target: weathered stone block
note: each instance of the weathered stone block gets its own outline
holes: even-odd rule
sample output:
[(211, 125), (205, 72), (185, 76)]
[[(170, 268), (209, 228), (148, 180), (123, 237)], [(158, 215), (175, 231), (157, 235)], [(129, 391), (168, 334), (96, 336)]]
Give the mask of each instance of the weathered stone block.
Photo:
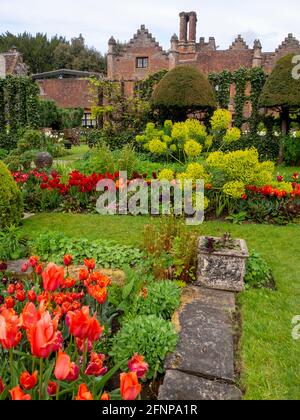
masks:
[[(198, 273), (196, 285), (213, 289), (239, 292), (244, 290), (244, 280), (246, 269), (246, 260), (249, 255), (246, 243), (244, 240), (235, 240), (235, 245), (234, 249), (226, 249), (210, 253), (206, 249), (205, 245), (206, 237), (202, 237), (199, 239), (198, 250)], [(217, 240), (218, 238), (212, 238)]]
[(237, 388), (235, 386), (220, 382), (208, 380), (195, 376), (189, 375), (179, 371), (173, 371), (169, 370), (166, 374), (164, 384), (160, 387), (158, 400), (163, 401), (182, 401), (219, 400), (223, 401), (228, 400), (242, 400), (242, 392)]

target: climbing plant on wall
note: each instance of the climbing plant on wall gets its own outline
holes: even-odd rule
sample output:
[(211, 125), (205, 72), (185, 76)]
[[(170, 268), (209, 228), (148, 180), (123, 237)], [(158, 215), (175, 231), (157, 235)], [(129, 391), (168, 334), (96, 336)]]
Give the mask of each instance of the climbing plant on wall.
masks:
[(209, 75), (209, 79), (211, 83), (215, 89), (218, 102), (221, 108), (225, 108), (226, 110), (229, 106), (230, 102), (230, 91), (232, 80), (232, 74), (227, 70), (222, 71), (224, 72), (218, 73), (212, 73)]
[(235, 105), (235, 125), (240, 129), (245, 121), (244, 116), (244, 109), (247, 98), (246, 93), (246, 89), (248, 78), (248, 71), (246, 68), (242, 68), (238, 70), (233, 74), (233, 80), (235, 84), (236, 88), (235, 99), (234, 101)]
[[(260, 120), (258, 103), (260, 94), (266, 80), (266, 76), (262, 68), (256, 68), (250, 69), (242, 68), (232, 73), (228, 71), (224, 71), (220, 73), (211, 73), (208, 78), (215, 89), (219, 105), (222, 108), (228, 108), (230, 104), (230, 88), (233, 83), (235, 86), (234, 104), (235, 110), (234, 120), (237, 127), (242, 127), (243, 123), (248, 122), (251, 130), (251, 132), (256, 132)], [(251, 105), (252, 113), (249, 119), (246, 118), (244, 114), (245, 105), (248, 101)], [(250, 89), (250, 95), (247, 95), (247, 88), (248, 84)]]
[(5, 79), (0, 79), (0, 131), (5, 131), (7, 126), (10, 132), (15, 132), (20, 128), (35, 128), (39, 127), (39, 87), (28, 77), (19, 77), (10, 75)]
[(139, 97), (143, 100), (149, 101), (151, 99), (154, 88), (162, 79), (168, 72), (167, 70), (161, 70), (149, 76), (144, 80), (143, 81), (136, 84), (135, 89), (136, 92)]
[(0, 133), (4, 131), (5, 129), (5, 102), (4, 91), (5, 81), (4, 79), (0, 79)]
[(262, 68), (255, 68), (250, 71), (250, 77), (251, 91), (250, 98), (252, 106), (252, 114), (250, 118), (250, 126), (251, 132), (256, 132), (258, 125), (260, 121), (259, 110), (259, 105), (258, 107), (259, 100), (263, 87), (266, 82), (267, 76)]

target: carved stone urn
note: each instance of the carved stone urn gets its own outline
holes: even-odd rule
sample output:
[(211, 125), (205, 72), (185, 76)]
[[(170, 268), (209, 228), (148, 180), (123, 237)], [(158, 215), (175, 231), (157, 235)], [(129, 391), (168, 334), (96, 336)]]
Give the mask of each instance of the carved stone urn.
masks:
[[(200, 237), (198, 244), (198, 268), (196, 285), (205, 287), (210, 289), (214, 289), (235, 292), (241, 292), (245, 289), (244, 281), (246, 270), (246, 262), (249, 254), (246, 242), (240, 239), (230, 241), (230, 247), (222, 246), (222, 238)], [(221, 244), (214, 249), (209, 249), (207, 245), (208, 241), (215, 244)]]

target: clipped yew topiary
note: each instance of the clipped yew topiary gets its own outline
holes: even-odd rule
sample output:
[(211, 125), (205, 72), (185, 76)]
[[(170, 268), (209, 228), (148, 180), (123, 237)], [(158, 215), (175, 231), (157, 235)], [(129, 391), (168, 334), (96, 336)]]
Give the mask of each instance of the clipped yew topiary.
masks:
[(283, 134), (287, 134), (289, 127), (289, 113), (295, 109), (300, 108), (300, 79), (293, 76), (296, 65), (293, 61), (295, 54), (289, 54), (278, 61), (267, 81), (263, 89), (260, 97), (259, 104), (261, 107), (272, 108), (279, 110), (281, 115), (282, 123), (282, 128)]
[(13, 225), (19, 225), (21, 220), (23, 209), (23, 203), (21, 191), (19, 189), (10, 172), (2, 161), (0, 161), (0, 230), (1, 230)]
[(206, 112), (217, 108), (217, 102), (212, 87), (206, 77), (194, 67), (189, 65), (183, 65), (175, 68), (166, 74), (166, 75), (159, 83), (154, 91), (152, 98), (152, 103), (154, 108), (159, 110), (165, 117), (170, 117), (173, 119), (182, 120), (186, 119), (187, 115), (190, 113), (199, 111)]

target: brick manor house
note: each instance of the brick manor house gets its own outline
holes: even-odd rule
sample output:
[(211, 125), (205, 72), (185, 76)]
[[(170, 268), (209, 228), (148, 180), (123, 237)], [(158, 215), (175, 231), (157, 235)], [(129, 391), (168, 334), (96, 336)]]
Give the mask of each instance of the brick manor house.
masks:
[(291, 33), (274, 52), (263, 52), (260, 40), (255, 40), (253, 47), (249, 47), (240, 34), (227, 50), (219, 50), (214, 37), (210, 37), (207, 42), (202, 36), (197, 41), (197, 12), (181, 12), (180, 17), (179, 39), (175, 33), (171, 39), (171, 47), (168, 52), (164, 50), (143, 24), (134, 36), (126, 45), (120, 55), (116, 53), (116, 40), (112, 37), (109, 41), (107, 76), (108, 80), (122, 81), (127, 95), (133, 94), (135, 83), (144, 79), (148, 75), (164, 69), (169, 70), (181, 64), (191, 64), (207, 75), (211, 72), (220, 72), (224, 70), (234, 71), (242, 67), (250, 68), (255, 67), (262, 67), (267, 73), (271, 72), (278, 59), (289, 53), (295, 53), (300, 54), (300, 43)]

